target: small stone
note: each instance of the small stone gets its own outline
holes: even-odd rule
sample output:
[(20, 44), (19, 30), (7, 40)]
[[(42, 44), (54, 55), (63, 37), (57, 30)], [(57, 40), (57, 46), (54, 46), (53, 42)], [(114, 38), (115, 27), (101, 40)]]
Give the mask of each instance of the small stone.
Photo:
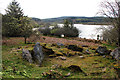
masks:
[(101, 57), (105, 58), (107, 56), (104, 55)]
[(82, 47), (88, 47), (88, 45), (82, 45)]
[(77, 65), (70, 65), (68, 68), (73, 71), (76, 72), (81, 72), (86, 76), (88, 75)]
[(63, 46), (65, 45), (61, 43), (57, 43), (58, 46)]
[(85, 52), (85, 53), (90, 54), (91, 54), (88, 48)]
[(57, 64), (53, 64), (55, 65), (52, 65), (52, 68), (57, 69), (62, 67), (62, 65)]
[(71, 75), (70, 71), (66, 76), (65, 74), (65, 77), (69, 77)]
[(82, 56), (78, 56), (82, 59), (86, 58), (83, 56)]
[(60, 59), (65, 60), (66, 60), (66, 57), (64, 57), (60, 56)]
[(58, 58), (56, 59), (66, 60), (66, 57), (60, 56), (55, 58)]
[(49, 55), (49, 58), (53, 58), (57, 56), (55, 55)]

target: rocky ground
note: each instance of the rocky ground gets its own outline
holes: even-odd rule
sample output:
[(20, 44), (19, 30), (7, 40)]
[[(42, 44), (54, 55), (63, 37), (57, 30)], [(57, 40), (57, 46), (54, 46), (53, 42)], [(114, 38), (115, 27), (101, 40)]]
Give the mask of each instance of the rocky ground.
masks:
[[(104, 54), (100, 55), (96, 50), (98, 46), (104, 46), (102, 45), (106, 43), (95, 40), (91, 40), (76, 38), (59, 38), (44, 36), (43, 36), (36, 42), (40, 42), (41, 47), (42, 45), (43, 52), (45, 56), (40, 66), (34, 60), (32, 61), (34, 62), (30, 63), (22, 57), (22, 49), (26, 49), (30, 51), (30, 53), (31, 53), (35, 45), (34, 43), (24, 44), (24, 39), (22, 38), (4, 38), (3, 41), (3, 47), (2, 52), (3, 60), (3, 77), (6, 78), (111, 78), (111, 79), (120, 77), (119, 76), (118, 71), (115, 69), (119, 69), (119, 65), (118, 62), (109, 55), (108, 54)], [(112, 47), (108, 46), (107, 49), (109, 52), (109, 49), (114, 49), (114, 47)]]

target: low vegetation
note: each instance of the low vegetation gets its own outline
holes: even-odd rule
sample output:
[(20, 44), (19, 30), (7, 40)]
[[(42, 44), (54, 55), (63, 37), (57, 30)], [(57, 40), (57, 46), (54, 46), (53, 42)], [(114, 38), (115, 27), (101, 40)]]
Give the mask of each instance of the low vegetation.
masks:
[[(69, 20), (67, 20), (68, 18), (65, 19), (63, 27), (55, 26), (56, 27), (50, 29), (49, 26), (50, 23), (41, 23), (44, 25), (41, 25), (39, 32), (37, 30), (33, 30), (34, 27), (34, 29), (39, 27), (40, 26), (36, 22), (31, 20), (29, 17), (25, 16), (19, 4), (16, 0), (13, 0), (9, 5), (7, 9), (6, 10), (6, 14), (3, 15), (2, 20), (3, 18), (2, 34), (3, 38), (2, 43), (2, 72), (0, 72), (0, 76), (2, 74), (3, 79), (4, 78), (98, 78), (104, 78), (115, 79), (120, 78), (120, 71), (119, 50), (116, 45), (120, 46), (120, 31), (119, 27), (120, 23), (120, 16), (116, 14), (120, 11), (117, 11), (120, 6), (118, 6), (119, 2), (115, 1), (116, 2), (116, 6), (111, 3), (107, 2), (108, 5), (105, 4), (105, 8), (107, 8), (108, 12), (103, 14), (110, 18), (114, 27), (108, 27), (111, 29), (103, 29), (103, 37), (106, 41), (87, 39), (77, 38), (80, 33), (78, 29), (73, 26), (73, 22)], [(101, 25), (102, 24), (110, 24), (106, 22), (110, 22), (107, 17), (107, 20), (105, 23), (103, 20), (105, 18), (101, 17), (97, 18), (98, 17), (88, 18), (80, 18), (70, 17), (76, 22), (74, 23), (94, 24), (98, 24), (99, 21)], [(39, 22), (40, 20), (36, 18), (33, 19)], [(112, 16), (111, 17), (112, 13), (117, 16)], [(109, 12), (109, 7), (112, 12)], [(107, 10), (101, 10), (105, 12)], [(111, 51), (113, 51), (111, 56)], [(53, 37), (48, 37), (48, 36), (52, 36)], [(36, 46), (36, 42), (38, 42), (37, 44)], [(47, 24), (47, 27), (43, 27), (46, 26)], [(62, 20), (64, 19), (63, 17)], [(107, 38), (106, 36), (107, 33)], [(45, 35), (47, 36), (42, 36)]]
[[(72, 51), (72, 50), (65, 47), (71, 44), (66, 42), (63, 46), (58, 46), (56, 42), (50, 43), (51, 42), (47, 39), (51, 38), (52, 39), (54, 37), (47, 37), (43, 36), (41, 39), (44, 37), (45, 38), (44, 42), (43, 40), (39, 40), (40, 44), (44, 47), (49, 48), (47, 49), (52, 49), (55, 53), (50, 55), (43, 50), (45, 57), (43, 61), (41, 66), (39, 68), (38, 64), (34, 63), (30, 63), (22, 58), (22, 49), (25, 48), (29, 50), (33, 49), (35, 43), (28, 44), (24, 44), (23, 41), (25, 39), (21, 38), (12, 38), (6, 39), (7, 42), (4, 41), (4, 38), (3, 40), (4, 44), (3, 45), (2, 51), (3, 60), (2, 58), (3, 66), (3, 78), (118, 78), (118, 74), (115, 68), (120, 69), (120, 67), (117, 63), (116, 60), (112, 59), (112, 57), (108, 55), (107, 54), (105, 58), (102, 57), (104, 56), (99, 56), (98, 53), (94, 52), (97, 47), (98, 46), (103, 44), (89, 45), (86, 47), (82, 47), (82, 44), (80, 45), (81, 44), (77, 45), (76, 43), (73, 43), (84, 50), (82, 52), (76, 51)], [(79, 67), (83, 72), (78, 72), (76, 71)], [(54, 40), (57, 39), (64, 41), (62, 38), (54, 38)], [(78, 66), (74, 68), (68, 68), (71, 66)], [(86, 53), (86, 50), (89, 49), (90, 53)], [(17, 43), (12, 43), (12, 45), (11, 46), (11, 41), (15, 42)], [(65, 39), (66, 40), (69, 42), (71, 40)], [(80, 40), (79, 43), (82, 43)], [(114, 46), (113, 48), (110, 49), (114, 49)], [(14, 40), (17, 39), (17, 41)], [(88, 42), (83, 42), (86, 43)], [(94, 44), (93, 41), (92, 43)], [(79, 57), (82, 56), (84, 57)], [(95, 49), (93, 49), (94, 47)], [(77, 40), (76, 41), (77, 43)], [(109, 47), (108, 48), (109, 50)]]

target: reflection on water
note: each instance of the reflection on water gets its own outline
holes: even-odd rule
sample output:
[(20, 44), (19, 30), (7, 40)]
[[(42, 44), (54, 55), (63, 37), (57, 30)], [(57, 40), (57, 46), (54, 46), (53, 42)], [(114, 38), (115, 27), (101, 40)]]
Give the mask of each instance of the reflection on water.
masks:
[[(87, 25), (79, 24), (75, 24), (73, 25), (81, 31), (80, 35), (79, 33), (79, 37), (89, 39), (97, 39), (97, 35), (101, 35), (102, 30), (101, 32), (101, 30), (97, 30), (97, 28), (103, 27), (103, 25)], [(64, 25), (62, 24), (57, 24), (61, 27)], [(105, 24), (104, 27), (106, 27)]]

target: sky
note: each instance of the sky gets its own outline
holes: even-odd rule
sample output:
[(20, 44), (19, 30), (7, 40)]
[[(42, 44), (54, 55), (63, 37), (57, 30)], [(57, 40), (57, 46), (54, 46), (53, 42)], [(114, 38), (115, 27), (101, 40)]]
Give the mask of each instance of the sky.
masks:
[[(21, 8), (22, 8), (24, 13), (26, 16), (40, 18), (40, 19), (51, 18), (65, 16), (82, 16), (91, 17), (96, 16), (96, 14), (98, 11), (100, 6), (99, 6), (101, 1), (104, 1), (102, 0), (15, 0), (19, 2), (17, 3), (20, 3)], [(7, 9), (7, 7), (12, 0), (0, 0), (0, 12), (3, 14), (5, 14), (5, 9)]]

